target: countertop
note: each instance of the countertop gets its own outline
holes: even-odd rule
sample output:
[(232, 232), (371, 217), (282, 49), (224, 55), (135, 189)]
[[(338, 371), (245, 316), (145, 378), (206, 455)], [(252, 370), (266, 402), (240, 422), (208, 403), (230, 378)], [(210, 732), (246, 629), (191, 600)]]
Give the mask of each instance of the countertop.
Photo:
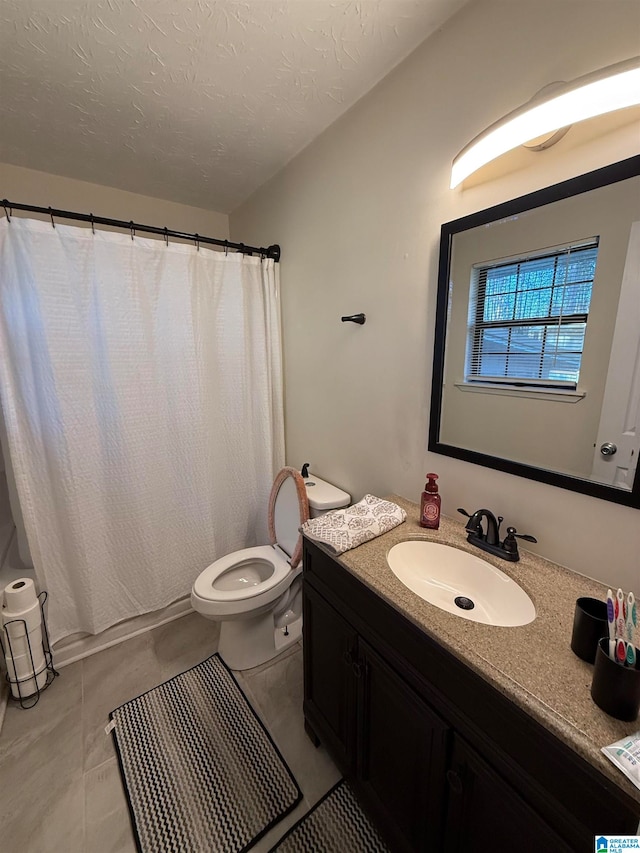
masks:
[[(600, 748), (640, 730), (640, 718), (634, 722), (621, 722), (609, 716), (594, 703), (590, 694), (593, 666), (577, 658), (570, 649), (570, 644), (576, 598), (586, 596), (606, 600), (607, 587), (520, 548), (520, 562), (511, 563), (484, 552), (467, 543), (463, 525), (442, 516), (439, 531), (426, 530), (418, 525), (419, 506), (394, 494), (390, 498), (407, 512), (407, 521), (385, 534), (334, 559), (397, 610), (572, 748), (639, 803), (638, 813), (640, 817), (640, 791), (600, 752)], [(422, 539), (455, 546), (481, 557), (511, 577), (528, 593), (536, 608), (537, 618), (528, 625), (516, 627), (496, 627), (470, 621), (442, 610), (424, 601), (400, 582), (388, 566), (386, 555), (393, 545), (409, 539)]]

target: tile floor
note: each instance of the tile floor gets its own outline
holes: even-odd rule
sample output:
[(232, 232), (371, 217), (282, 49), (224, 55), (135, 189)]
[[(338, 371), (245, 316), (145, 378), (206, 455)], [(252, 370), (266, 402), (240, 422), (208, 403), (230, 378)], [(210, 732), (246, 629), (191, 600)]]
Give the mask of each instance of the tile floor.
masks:
[[(193, 613), (59, 670), (60, 675), (32, 709), (25, 711), (9, 703), (0, 739), (0, 847), (3, 853), (134, 853), (135, 846), (111, 735), (104, 732), (110, 710), (203, 660), (217, 649), (217, 625)], [(257, 853), (263, 853), (339, 779), (339, 772), (322, 747), (315, 749), (304, 732), (302, 709), (302, 649), (298, 643), (273, 662), (235, 675), (244, 691), (266, 725), (305, 794), (299, 806), (252, 849)]]

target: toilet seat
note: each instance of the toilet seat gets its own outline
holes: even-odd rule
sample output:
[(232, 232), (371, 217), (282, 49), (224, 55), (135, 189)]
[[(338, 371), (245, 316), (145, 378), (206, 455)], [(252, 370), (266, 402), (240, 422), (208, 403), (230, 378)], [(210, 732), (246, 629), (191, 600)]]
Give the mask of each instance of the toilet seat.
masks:
[[(258, 546), (253, 548), (243, 549), (232, 553), (221, 558), (210, 565), (198, 576), (193, 586), (194, 591), (197, 596), (205, 599), (210, 598), (219, 601), (235, 601), (253, 598), (280, 582), (284, 578), (289, 577), (291, 568), (284, 555), (272, 546)], [(216, 586), (222, 575), (234, 568), (240, 568), (245, 564), (248, 568), (253, 563), (263, 563), (267, 570), (267, 577), (260, 583), (254, 583), (247, 582), (245, 587), (241, 582), (229, 589), (222, 589)]]
[(298, 484), (299, 475), (295, 469), (285, 468), (277, 476), (271, 492), (269, 508), (269, 526), (274, 544), (238, 550), (220, 558), (208, 566), (196, 579), (192, 588), (192, 606), (205, 615), (224, 617), (237, 616), (262, 609), (276, 601), (287, 589), (300, 572), (301, 568), (291, 568), (298, 564), (297, 553), (301, 547), (299, 527), (308, 516), (308, 503), (304, 486)]

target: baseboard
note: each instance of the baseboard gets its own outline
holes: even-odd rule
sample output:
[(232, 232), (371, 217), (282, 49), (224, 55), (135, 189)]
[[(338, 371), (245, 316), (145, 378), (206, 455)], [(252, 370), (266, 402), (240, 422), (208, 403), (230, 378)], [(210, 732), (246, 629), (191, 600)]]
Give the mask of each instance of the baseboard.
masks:
[(123, 642), (186, 615), (192, 611), (189, 597), (185, 597), (158, 611), (142, 615), (110, 627), (98, 635), (73, 635), (53, 644), (53, 662), (56, 669), (62, 668), (79, 660)]

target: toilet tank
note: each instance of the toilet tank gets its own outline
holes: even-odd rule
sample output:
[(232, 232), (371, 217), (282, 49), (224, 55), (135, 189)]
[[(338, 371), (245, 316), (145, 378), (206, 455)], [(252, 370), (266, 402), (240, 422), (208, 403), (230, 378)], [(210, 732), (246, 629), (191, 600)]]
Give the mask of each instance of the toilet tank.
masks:
[(349, 494), (330, 483), (309, 472), (309, 476), (304, 479), (306, 489), (308, 497), (310, 518), (318, 517), (331, 510), (337, 509), (348, 506), (351, 499)]

